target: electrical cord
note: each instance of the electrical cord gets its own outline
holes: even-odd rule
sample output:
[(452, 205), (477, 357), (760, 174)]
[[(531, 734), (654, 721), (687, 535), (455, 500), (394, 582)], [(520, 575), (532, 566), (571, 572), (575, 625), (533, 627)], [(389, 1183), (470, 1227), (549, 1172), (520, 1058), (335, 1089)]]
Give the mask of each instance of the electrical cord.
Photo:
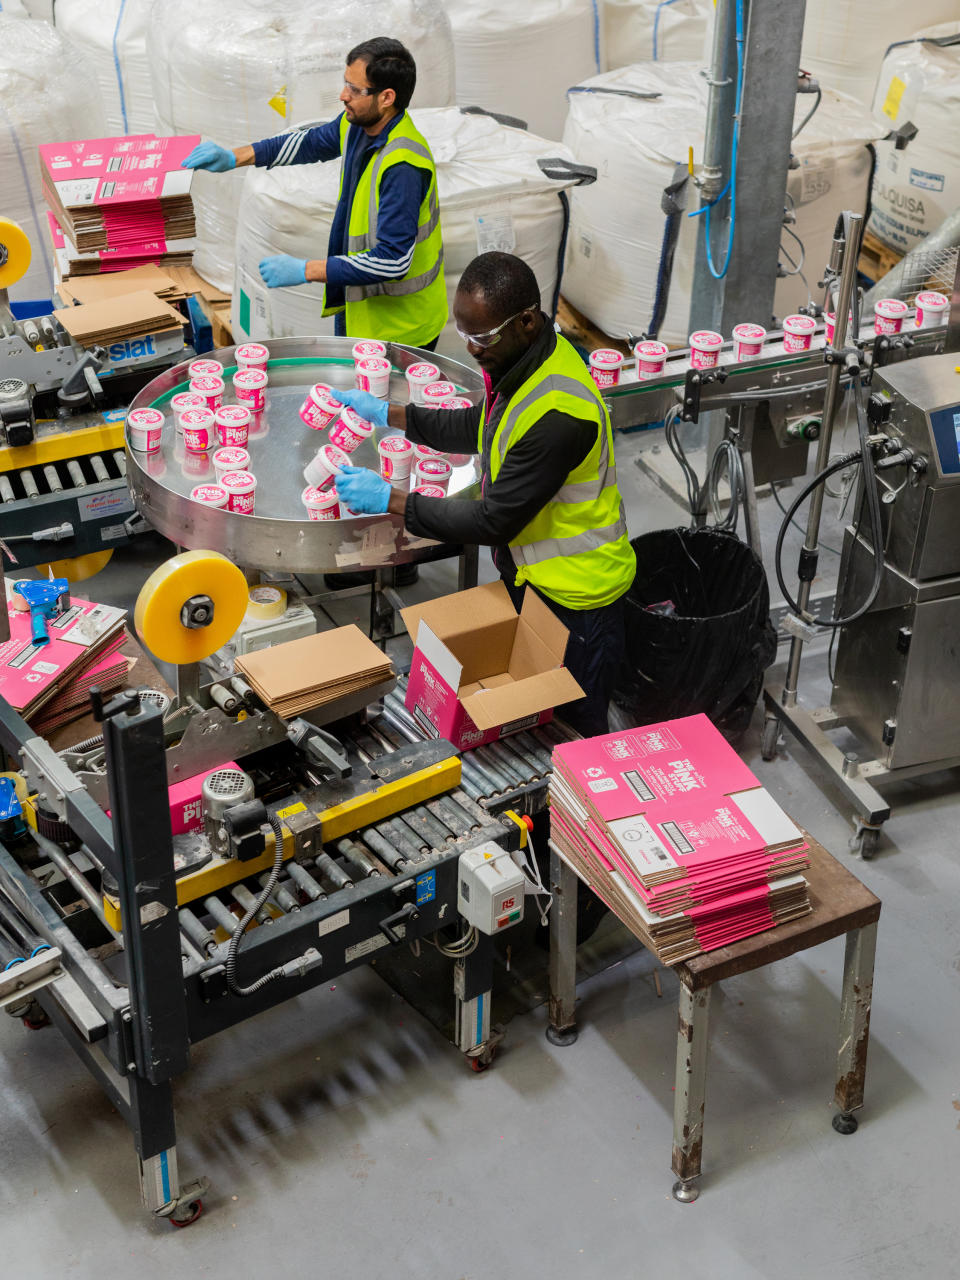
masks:
[(275, 888), (283, 864), (283, 836), (281, 824), (277, 818), (270, 814), (268, 820), (275, 837), (275, 858), (267, 883), (239, 921), (229, 941), (225, 968), (226, 982), (231, 993), (239, 997), (249, 997), (260, 991), (270, 983), (286, 975), (284, 967), (278, 967), (263, 975), (248, 986), (241, 986), (237, 980), (236, 971), (240, 943), (248, 925), (262, 907)]
[(426, 937), (425, 940), (447, 958), (461, 959), (471, 954), (479, 944), (479, 933), (476, 926), (470, 926), (466, 933), (459, 938), (448, 944), (443, 944), (434, 937)]
[(821, 104), (823, 94), (822, 89), (818, 87), (815, 92), (816, 95), (814, 104), (807, 114), (793, 132), (791, 136), (791, 141), (795, 139), (810, 121)]
[(843, 618), (810, 618), (812, 624), (836, 629), (849, 624), (865, 614), (876, 600), (882, 581), (884, 564), (881, 552), (882, 544), (882, 524), (878, 487), (868, 440), (868, 425), (862, 397), (862, 371), (858, 368), (852, 371), (859, 438), (859, 450), (844, 455), (818, 473), (803, 489), (788, 509), (778, 534), (775, 551), (774, 564), (778, 583), (786, 604), (795, 615), (802, 618), (806, 616), (787, 588), (782, 569), (782, 548), (787, 529), (800, 506), (815, 489), (833, 474), (858, 461), (863, 470), (863, 484), (870, 520), (872, 544), (874, 548), (874, 571), (873, 582), (865, 600), (853, 613)]
[(664, 420), (665, 437), (670, 451), (680, 466), (683, 474), (687, 492), (688, 505), (692, 515), (699, 510), (701, 491), (699, 480), (688, 460), (677, 432), (677, 423), (681, 408), (681, 405), (674, 405), (668, 412)]
[[(717, 530), (735, 533), (737, 528), (741, 503), (745, 501), (746, 486), (741, 453), (734, 440), (724, 439), (719, 442), (712, 458), (706, 481), (706, 492)], [(725, 515), (720, 512), (719, 485), (726, 472), (730, 496), (728, 508)]]
[[(777, 505), (783, 514), (787, 516), (787, 510), (780, 497), (776, 482), (771, 481), (770, 486), (772, 494)], [(819, 546), (835, 555), (840, 556), (842, 552), (826, 543), (818, 543)], [(805, 538), (805, 531), (795, 518), (790, 518), (790, 524)], [(825, 487), (825, 491), (830, 494), (829, 487)], [(841, 495), (830, 495), (840, 497)]]

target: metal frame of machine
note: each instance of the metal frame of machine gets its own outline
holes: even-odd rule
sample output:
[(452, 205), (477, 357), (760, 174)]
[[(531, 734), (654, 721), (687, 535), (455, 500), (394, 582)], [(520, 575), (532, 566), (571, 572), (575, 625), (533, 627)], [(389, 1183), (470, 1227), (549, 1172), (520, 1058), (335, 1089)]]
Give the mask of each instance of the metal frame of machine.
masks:
[[(526, 828), (514, 813), (496, 817), (459, 790), (460, 761), (448, 743), (424, 743), (386, 752), (330, 802), (330, 788), (289, 793), (267, 804), (270, 822), (281, 834), (287, 872), (262, 909), (236, 952), (236, 975), (228, 979), (228, 939), (237, 922), (218, 892), (245, 904), (266, 880), (271, 830), (233, 807), (223, 816), (229, 854), (181, 877), (175, 870), (165, 778), (178, 762), (166, 749), (161, 709), (128, 693), (102, 709), (111, 821), (79, 775), (0, 700), (0, 744), (11, 759), (19, 759), (38, 804), (59, 827), (59, 839), (74, 835), (82, 850), (73, 856), (40, 832), (29, 833), (21, 847), (0, 847), (0, 959), (17, 961), (0, 978), (0, 1005), (34, 1025), (42, 1012), (55, 1024), (132, 1129), (139, 1160), (144, 1205), (181, 1226), (198, 1216), (204, 1180), (180, 1183), (171, 1080), (188, 1067), (190, 1045), (371, 960), (384, 948), (424, 937), (457, 922), (459, 857), (467, 850), (490, 843), (512, 851), (525, 844)], [(477, 1070), (489, 1062), (501, 1033), (491, 1027), (492, 938), (478, 932), (474, 947), (453, 952), (458, 1046)], [(251, 723), (288, 735), (272, 713), (251, 704), (237, 720), (230, 749), (243, 756), (239, 727)], [(125, 982), (95, 948), (112, 939), (125, 958)], [(39, 861), (61, 873), (45, 888), (33, 873)], [(57, 908), (74, 898), (88, 908), (65, 915)], [(223, 743), (208, 749), (209, 760), (222, 760)], [(244, 999), (234, 993), (234, 984), (247, 984)]]

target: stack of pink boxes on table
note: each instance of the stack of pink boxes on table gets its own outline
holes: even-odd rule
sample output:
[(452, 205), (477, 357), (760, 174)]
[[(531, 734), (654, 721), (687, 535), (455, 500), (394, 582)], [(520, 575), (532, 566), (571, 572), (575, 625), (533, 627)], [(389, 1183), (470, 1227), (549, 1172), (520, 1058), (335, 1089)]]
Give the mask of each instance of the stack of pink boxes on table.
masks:
[(553, 753), (553, 775), (550, 786), (551, 838), (557, 852), (663, 963), (674, 964), (729, 944), (810, 912), (807, 884), (800, 872), (808, 866), (806, 839), (704, 714), (557, 745)]
[(133, 135), (121, 137), (46, 144), (39, 146), (43, 194), (51, 212), (49, 216), (51, 238), (61, 276), (120, 270), (146, 263), (161, 265), (190, 265), (195, 238), (195, 217), (190, 191), (194, 171), (181, 168), (181, 163), (199, 140), (199, 136), (169, 137)]

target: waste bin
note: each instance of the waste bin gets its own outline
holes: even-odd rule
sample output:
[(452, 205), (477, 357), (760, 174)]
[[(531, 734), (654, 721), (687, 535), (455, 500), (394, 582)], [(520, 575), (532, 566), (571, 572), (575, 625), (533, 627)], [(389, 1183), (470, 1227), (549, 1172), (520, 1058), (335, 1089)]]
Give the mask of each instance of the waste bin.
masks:
[(676, 529), (651, 532), (631, 540), (637, 556), (637, 576), (626, 597), (626, 653), (613, 694), (614, 703), (631, 723), (643, 724), (704, 712), (728, 739), (734, 741), (746, 730), (761, 689), (764, 670), (775, 660), (777, 637), (769, 619), (769, 593), (764, 567), (754, 552), (734, 535), (714, 529)]

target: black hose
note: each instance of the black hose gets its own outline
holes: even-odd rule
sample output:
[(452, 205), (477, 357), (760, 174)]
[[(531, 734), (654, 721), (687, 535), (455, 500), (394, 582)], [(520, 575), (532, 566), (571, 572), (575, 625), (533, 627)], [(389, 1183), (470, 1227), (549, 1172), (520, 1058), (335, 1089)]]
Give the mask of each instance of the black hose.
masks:
[(873, 606), (881, 587), (884, 564), (882, 554), (882, 521), (876, 476), (873, 467), (869, 444), (866, 414), (862, 401), (861, 371), (855, 369), (853, 379), (860, 446), (858, 450), (842, 456), (818, 473), (800, 493), (787, 511), (778, 533), (774, 563), (778, 584), (787, 605), (796, 616), (804, 617), (803, 611), (787, 589), (782, 569), (782, 549), (787, 530), (798, 508), (815, 489), (837, 472), (857, 462), (863, 470), (863, 487), (870, 519), (874, 559), (874, 575), (870, 590), (864, 603), (845, 618), (812, 618), (813, 625), (831, 628), (839, 628), (860, 618)]
[(283, 864), (283, 836), (281, 824), (276, 817), (270, 816), (268, 820), (275, 836), (275, 857), (268, 881), (256, 899), (251, 904), (236, 926), (229, 942), (225, 968), (227, 986), (231, 993), (239, 997), (250, 997), (275, 980), (284, 976), (283, 968), (279, 967), (263, 975), (248, 986), (241, 986), (235, 977), (240, 943), (248, 925), (262, 907), (275, 888)]

